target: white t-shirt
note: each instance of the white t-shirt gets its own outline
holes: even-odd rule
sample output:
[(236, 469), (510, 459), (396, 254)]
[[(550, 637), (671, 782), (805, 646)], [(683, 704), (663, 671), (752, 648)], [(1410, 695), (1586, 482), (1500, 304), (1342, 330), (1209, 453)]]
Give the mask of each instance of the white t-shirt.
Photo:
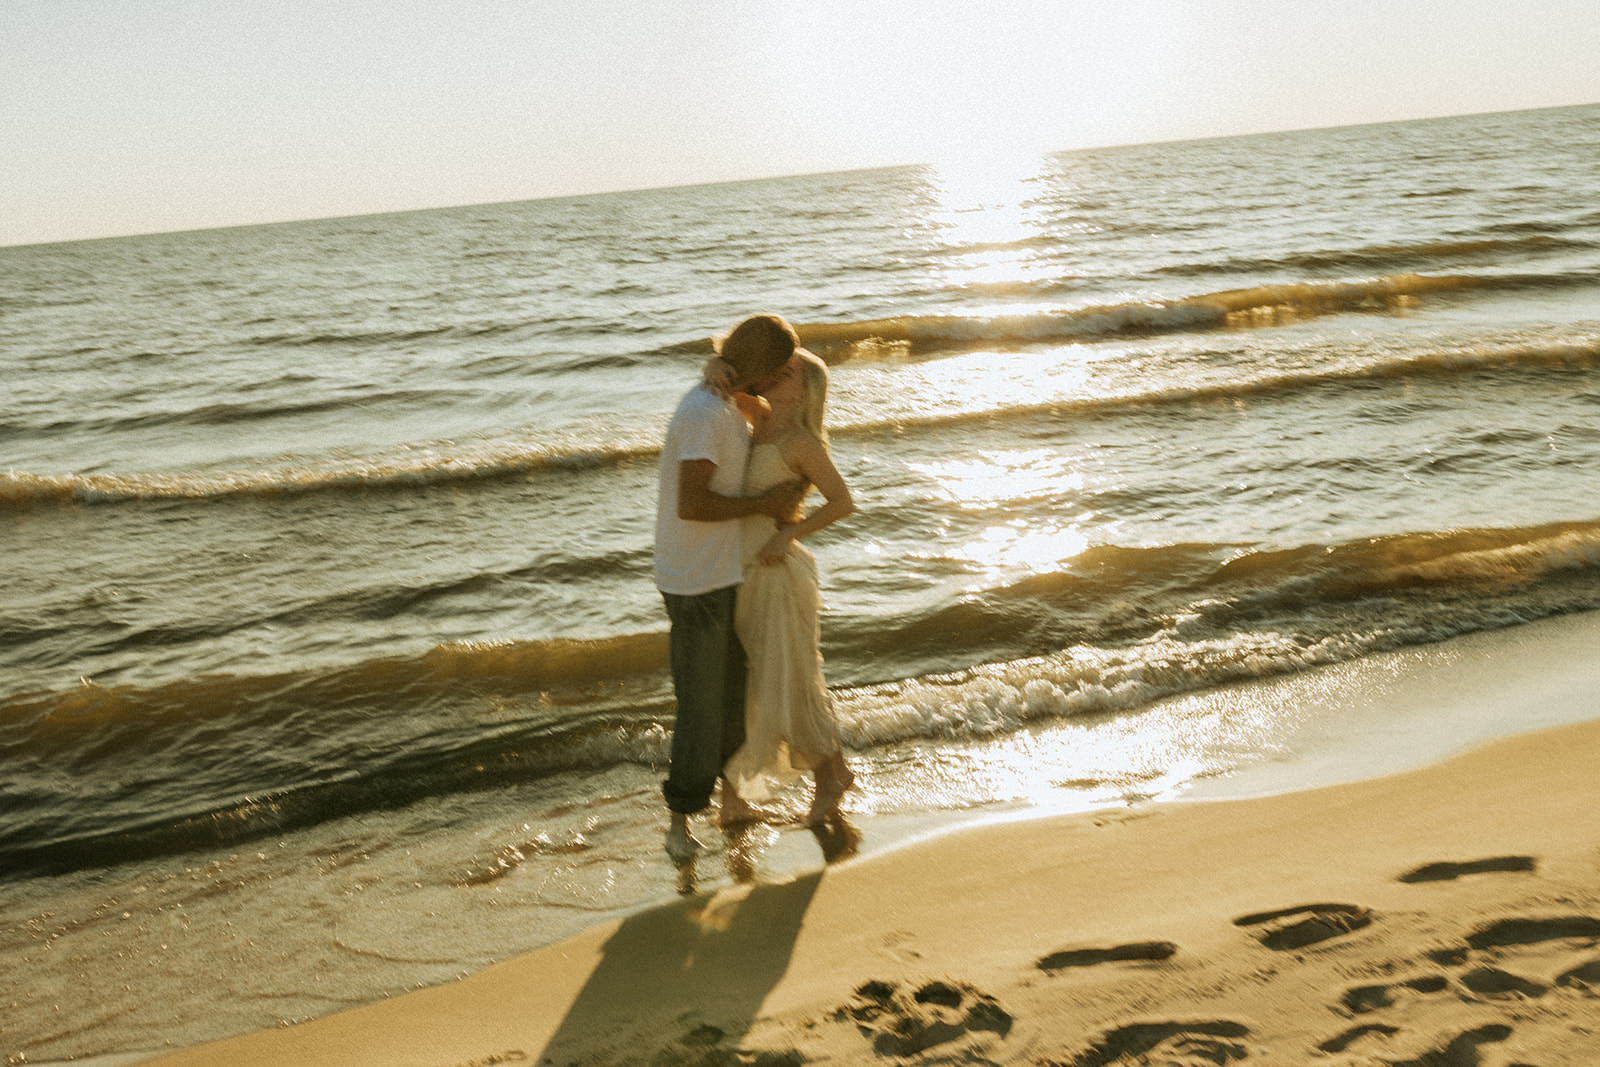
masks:
[(661, 591), (678, 595), (697, 595), (740, 583), (742, 576), (742, 524), (739, 520), (693, 521), (677, 517), (680, 463), (691, 460), (710, 460), (716, 467), (708, 487), (717, 494), (732, 497), (742, 496), (749, 451), (750, 428), (736, 406), (700, 384), (689, 391), (680, 403), (670, 423), (661, 454), (654, 558), (656, 585)]

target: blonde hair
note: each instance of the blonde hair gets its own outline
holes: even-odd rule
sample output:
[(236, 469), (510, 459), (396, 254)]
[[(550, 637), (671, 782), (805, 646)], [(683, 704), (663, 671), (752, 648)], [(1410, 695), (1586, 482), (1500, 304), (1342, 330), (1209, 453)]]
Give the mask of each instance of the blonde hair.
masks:
[(712, 339), (716, 354), (742, 374), (752, 378), (759, 378), (774, 372), (792, 357), (799, 344), (797, 332), (781, 315), (761, 314), (745, 319), (724, 336)]
[(830, 377), (827, 365), (823, 360), (807, 350), (799, 349), (799, 353), (804, 389), (804, 399), (799, 412), (798, 425), (809, 433), (825, 444), (829, 441), (824, 422), (827, 392)]

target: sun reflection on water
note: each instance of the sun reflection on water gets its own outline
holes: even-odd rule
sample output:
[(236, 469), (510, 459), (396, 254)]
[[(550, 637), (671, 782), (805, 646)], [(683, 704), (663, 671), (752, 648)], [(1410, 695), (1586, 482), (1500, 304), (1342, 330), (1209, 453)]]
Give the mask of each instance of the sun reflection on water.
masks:
[(985, 351), (971, 352), (909, 366), (882, 367), (869, 364), (850, 367), (849, 392), (840, 391), (830, 407), (830, 422), (834, 427), (934, 420), (1045, 408), (1094, 398), (1098, 364), (1122, 352), (1121, 346), (1103, 346), (1095, 352), (1081, 345), (1066, 344), (1049, 350), (1024, 353)]
[(1040, 448), (1020, 448), (1004, 450), (990, 449), (971, 455), (919, 461), (908, 465), (928, 480), (932, 492), (961, 507), (987, 510), (1001, 504), (1025, 506), (1031, 502), (1073, 489), (1080, 489), (1084, 484), (1084, 474), (1071, 466), (1071, 458), (1055, 450)]
[(1054, 571), (1061, 564), (1080, 554), (1088, 548), (1089, 541), (1080, 529), (1056, 525), (1041, 527), (1018, 521), (987, 527), (979, 537), (953, 549), (954, 554), (990, 571), (1005, 571), (1020, 568), (1033, 572)]
[(1040, 275), (1035, 255), (1028, 248), (1042, 231), (1034, 207), (1036, 184), (1048, 166), (1044, 157), (1025, 155), (1000, 155), (942, 163), (930, 168), (929, 180), (934, 199), (930, 220), (949, 253), (947, 277), (956, 285), (1001, 289), (1014, 285), (1024, 289)]
[[(1020, 804), (1038, 814), (1140, 804), (1177, 797), (1201, 781), (1226, 776), (1248, 765), (1285, 752), (1285, 733), (1294, 730), (1315, 678), (1269, 681), (1161, 698), (1152, 691), (1151, 700), (1096, 712), (1044, 714), (1011, 730), (997, 730), (995, 734), (907, 746), (891, 758), (862, 761), (863, 787), (855, 810), (880, 812), (942, 808), (946, 810)], [(978, 676), (942, 690), (942, 701), (966, 702), (969, 718), (973, 701), (1003, 704), (1006, 688)], [(992, 669), (1016, 682), (1032, 672), (1021, 662)], [(1013, 707), (1009, 714), (1029, 717)]]
[(1052, 572), (1090, 547), (1085, 532), (1064, 516), (1049, 516), (1051, 509), (1039, 510), (1036, 506), (1085, 487), (1083, 471), (1072, 468), (1070, 458), (1045, 449), (1020, 448), (1007, 450), (987, 450), (974, 455), (927, 460), (908, 465), (926, 481), (928, 494), (945, 500), (964, 511), (994, 516), (978, 535), (961, 543), (943, 543), (939, 550), (941, 557), (958, 561), (975, 574), (977, 586), (984, 586), (1001, 574)]

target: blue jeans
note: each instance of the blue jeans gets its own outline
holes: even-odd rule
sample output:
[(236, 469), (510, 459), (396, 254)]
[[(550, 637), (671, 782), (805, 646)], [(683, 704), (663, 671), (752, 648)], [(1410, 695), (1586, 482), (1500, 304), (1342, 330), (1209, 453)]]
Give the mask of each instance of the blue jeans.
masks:
[(662, 593), (670, 621), (669, 653), (677, 710), (670, 752), (670, 769), (662, 790), (669, 810), (691, 815), (707, 807), (723, 766), (744, 742), (746, 657), (735, 631), (734, 617), (737, 585), (694, 596)]

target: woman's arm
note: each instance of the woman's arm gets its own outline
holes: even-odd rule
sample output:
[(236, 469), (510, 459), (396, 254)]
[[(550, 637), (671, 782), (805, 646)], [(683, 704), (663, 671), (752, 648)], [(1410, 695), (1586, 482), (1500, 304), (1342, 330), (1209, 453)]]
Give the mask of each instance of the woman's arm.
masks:
[(830, 525), (852, 514), (855, 508), (851, 492), (836, 467), (826, 446), (808, 433), (798, 433), (784, 443), (784, 459), (787, 464), (817, 487), (824, 497), (824, 503), (794, 525), (780, 526), (761, 551), (760, 558), (764, 564), (775, 564), (781, 561), (790, 544)]
[(713, 355), (702, 367), (702, 379), (704, 384), (720, 396), (731, 397), (735, 373), (733, 367), (719, 356)]

